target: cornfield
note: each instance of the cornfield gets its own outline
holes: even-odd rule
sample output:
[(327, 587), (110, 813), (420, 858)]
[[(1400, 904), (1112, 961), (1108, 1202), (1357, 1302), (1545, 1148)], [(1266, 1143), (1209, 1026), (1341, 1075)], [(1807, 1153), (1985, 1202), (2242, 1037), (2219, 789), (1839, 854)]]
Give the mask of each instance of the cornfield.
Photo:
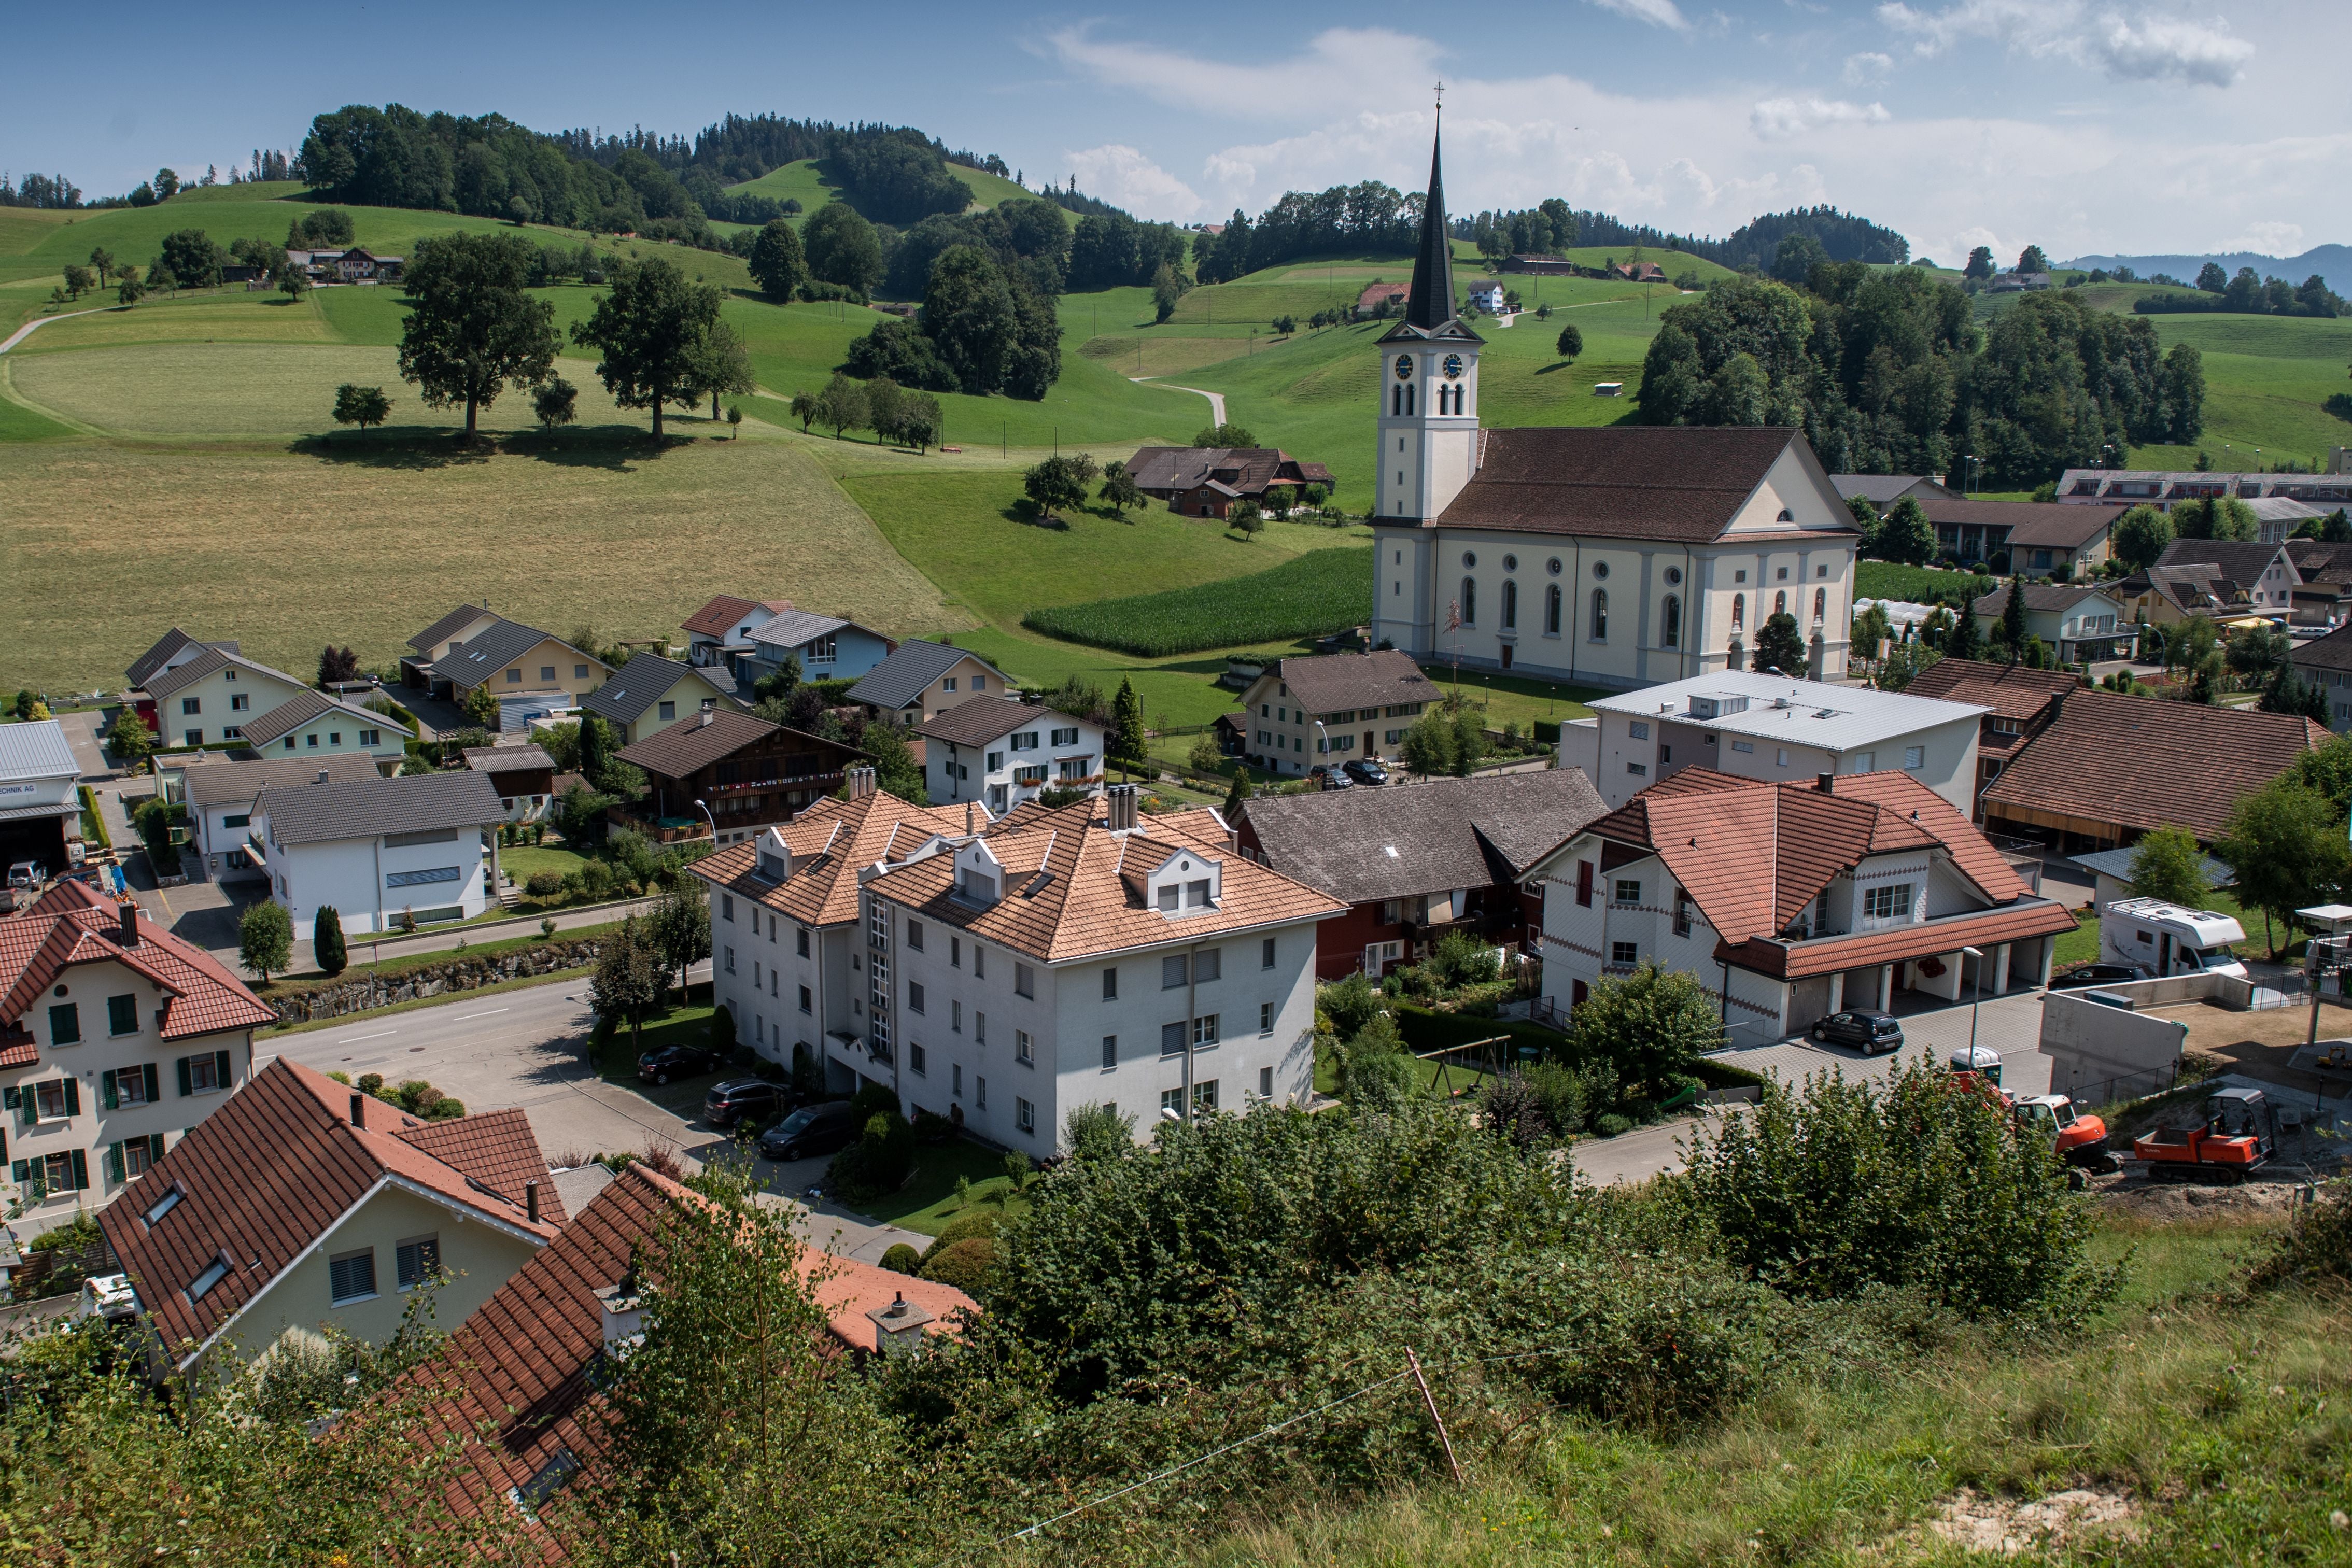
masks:
[(1181, 590), (1033, 611), (1024, 617), (1023, 625), (1054, 637), (1150, 658), (1326, 634), (1367, 622), (1371, 608), (1371, 556), (1355, 547), (1312, 550), (1266, 571)]

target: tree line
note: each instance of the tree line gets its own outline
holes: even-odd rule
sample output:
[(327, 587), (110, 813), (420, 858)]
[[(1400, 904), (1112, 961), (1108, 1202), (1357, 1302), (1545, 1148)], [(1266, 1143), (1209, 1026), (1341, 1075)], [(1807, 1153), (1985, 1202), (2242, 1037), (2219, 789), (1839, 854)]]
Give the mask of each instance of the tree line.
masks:
[(2105, 448), (2192, 441), (2203, 426), (2204, 380), (2199, 350), (2186, 344), (2162, 350), (2150, 321), (2096, 310), (2064, 294), (2028, 294), (1980, 329), (1961, 290), (1919, 268), (1875, 269), (1862, 262), (1814, 262), (1801, 286), (1755, 277), (1726, 281), (1666, 310), (1647, 353), (1636, 408), (1649, 424), (1799, 426), (1832, 472), (1948, 473), (1964, 454), (1981, 459), (1983, 477), (1994, 488), (2031, 488), (2070, 466), (2095, 465)]
[(2347, 314), (2347, 302), (2329, 287), (2324, 277), (2315, 272), (2298, 286), (2275, 277), (2259, 277), (2251, 267), (2242, 267), (2232, 277), (2215, 263), (2205, 263), (2195, 283), (2196, 294), (2162, 293), (2143, 296), (2134, 301), (2134, 311), (2138, 314), (2214, 312), (2331, 319)]

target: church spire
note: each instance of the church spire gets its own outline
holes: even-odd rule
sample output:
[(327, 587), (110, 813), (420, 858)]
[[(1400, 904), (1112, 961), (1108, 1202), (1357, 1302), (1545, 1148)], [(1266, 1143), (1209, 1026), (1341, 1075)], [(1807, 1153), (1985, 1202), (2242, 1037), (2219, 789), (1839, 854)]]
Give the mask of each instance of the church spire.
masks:
[(1432, 168), (1405, 318), (1406, 324), (1431, 332), (1452, 321), (1455, 316), (1449, 239), (1443, 190), (1440, 145), (1442, 139), (1442, 100), (1438, 108), (1439, 124), (1433, 137)]

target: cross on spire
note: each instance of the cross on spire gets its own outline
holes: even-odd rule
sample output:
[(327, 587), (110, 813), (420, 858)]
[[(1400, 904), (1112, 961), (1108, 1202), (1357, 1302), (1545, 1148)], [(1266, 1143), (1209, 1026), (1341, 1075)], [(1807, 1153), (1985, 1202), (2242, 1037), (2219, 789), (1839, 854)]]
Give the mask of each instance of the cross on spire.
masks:
[(1445, 88), (1441, 78), (1435, 85), (1436, 104), (1438, 112), (1442, 114), (1443, 98)]

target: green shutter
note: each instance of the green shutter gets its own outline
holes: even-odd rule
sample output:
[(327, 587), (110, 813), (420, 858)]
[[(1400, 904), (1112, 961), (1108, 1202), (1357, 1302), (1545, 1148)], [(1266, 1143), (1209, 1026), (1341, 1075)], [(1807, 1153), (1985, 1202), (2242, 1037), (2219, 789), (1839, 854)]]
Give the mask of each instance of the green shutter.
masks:
[(26, 1187), (30, 1180), (30, 1162), (19, 1159), (11, 1163), (11, 1181), (21, 1189)]
[(121, 1185), (125, 1180), (125, 1159), (122, 1144), (119, 1142), (108, 1145), (106, 1151), (106, 1168), (109, 1178), (114, 1185)]
[(62, 1080), (65, 1096), (68, 1118), (78, 1116), (80, 1113), (80, 1108), (78, 1081), (75, 1077), (68, 1076)]
[(148, 1136), (151, 1166), (163, 1157), (165, 1146), (164, 1134), (158, 1133)]
[(152, 1062), (142, 1065), (143, 1086), (147, 1102), (152, 1104), (160, 1099), (159, 1075), (157, 1068)]
[(119, 1109), (117, 1087), (113, 1071), (109, 1071), (101, 1074), (100, 1081), (102, 1108), (109, 1111)]
[(84, 1150), (77, 1149), (71, 1152), (71, 1162), (76, 1190), (86, 1190), (89, 1187), (86, 1154)]
[(0, 1109), (20, 1109), (22, 1091), (17, 1087), (8, 1087), (0, 1091)]
[(232, 1054), (225, 1049), (215, 1053), (216, 1061), (216, 1086), (225, 1091), (232, 1085)]
[(189, 1058), (184, 1057), (176, 1060), (178, 1092), (181, 1097), (187, 1097), (193, 1093)]

